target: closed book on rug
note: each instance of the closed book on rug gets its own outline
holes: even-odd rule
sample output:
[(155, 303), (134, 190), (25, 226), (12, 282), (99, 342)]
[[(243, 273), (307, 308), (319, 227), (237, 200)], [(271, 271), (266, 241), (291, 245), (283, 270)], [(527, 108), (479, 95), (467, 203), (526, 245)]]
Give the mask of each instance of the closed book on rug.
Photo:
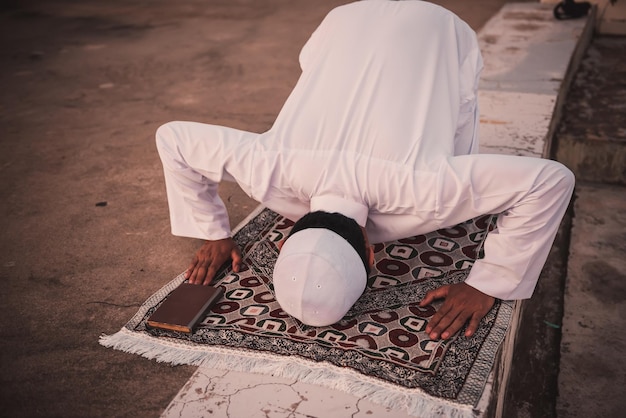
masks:
[(220, 299), (224, 291), (222, 287), (217, 287), (198, 285), (187, 283), (182, 283), (168, 295), (164, 301), (154, 312), (146, 322), (150, 327), (192, 333), (194, 329), (207, 311), (216, 301)]

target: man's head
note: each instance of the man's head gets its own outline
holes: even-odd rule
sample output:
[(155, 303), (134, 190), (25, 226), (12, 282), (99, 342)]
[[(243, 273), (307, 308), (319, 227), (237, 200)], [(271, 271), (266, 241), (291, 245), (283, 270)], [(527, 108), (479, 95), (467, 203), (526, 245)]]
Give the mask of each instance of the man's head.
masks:
[(273, 279), (276, 298), (283, 310), (308, 325), (323, 326), (332, 324), (340, 320), (361, 295), (365, 287), (371, 264), (373, 260), (373, 254), (362, 229), (354, 220), (338, 213), (318, 211), (307, 214), (294, 225), (290, 234), (282, 246), (281, 251), (275, 266)]

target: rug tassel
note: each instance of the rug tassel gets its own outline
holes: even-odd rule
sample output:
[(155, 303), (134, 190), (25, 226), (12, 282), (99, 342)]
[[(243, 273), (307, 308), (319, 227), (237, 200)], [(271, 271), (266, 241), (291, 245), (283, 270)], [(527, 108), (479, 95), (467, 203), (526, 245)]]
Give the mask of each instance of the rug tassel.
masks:
[(343, 391), (352, 395), (395, 410), (406, 410), (411, 416), (444, 416), (452, 418), (476, 418), (472, 408), (413, 391), (399, 391), (371, 378), (347, 370), (343, 373), (331, 371), (322, 367), (314, 368), (300, 363), (297, 358), (255, 353), (242, 354), (216, 346), (210, 352), (180, 347), (152, 337), (136, 338), (133, 332), (124, 328), (114, 335), (102, 335), (99, 340), (101, 345), (118, 350), (142, 356), (149, 359), (174, 365), (193, 365), (224, 370), (268, 374)]

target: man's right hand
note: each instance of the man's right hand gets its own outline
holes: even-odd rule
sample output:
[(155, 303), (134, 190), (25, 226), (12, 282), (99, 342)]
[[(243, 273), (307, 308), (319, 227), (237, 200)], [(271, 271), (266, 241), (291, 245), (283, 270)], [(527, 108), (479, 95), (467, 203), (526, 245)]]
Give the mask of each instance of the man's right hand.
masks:
[(242, 265), (242, 258), (240, 250), (232, 238), (227, 238), (222, 240), (210, 241), (206, 241), (193, 257), (190, 265), (185, 274), (185, 278), (189, 279), (189, 283), (208, 285), (214, 277), (217, 271), (229, 258), (232, 259), (232, 268), (234, 272), (239, 272)]

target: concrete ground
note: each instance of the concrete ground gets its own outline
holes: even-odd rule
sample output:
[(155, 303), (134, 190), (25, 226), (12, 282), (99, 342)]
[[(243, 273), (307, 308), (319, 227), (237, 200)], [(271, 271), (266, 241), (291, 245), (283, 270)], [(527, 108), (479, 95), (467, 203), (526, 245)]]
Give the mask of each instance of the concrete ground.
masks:
[(573, 170), (577, 179), (571, 210), (564, 220), (533, 297), (524, 303), (524, 308), (511, 365), (511, 379), (504, 403), (504, 417), (536, 418), (543, 417), (622, 417), (626, 406), (623, 388), (626, 383), (626, 367), (623, 362), (626, 351), (626, 343), (621, 331), (626, 329), (625, 301), (626, 297), (626, 261), (623, 256), (626, 251), (626, 157), (626, 110), (624, 106), (626, 95), (626, 37), (597, 36), (592, 40), (583, 57), (567, 95), (553, 143), (552, 156)]
[[(299, 75), (298, 51), (328, 10), (347, 0), (225, 0), (172, 2), (140, 0), (81, 1), (61, 0), (9, 0), (0, 4), (0, 225), (0, 296), (0, 346), (2, 372), (0, 416), (158, 416), (194, 371), (193, 367), (172, 367), (99, 346), (98, 336), (117, 332), (146, 298), (185, 268), (199, 241), (171, 236), (162, 174), (153, 139), (156, 128), (164, 122), (179, 119), (209, 122), (258, 132), (268, 129)], [(438, 1), (478, 28), (503, 5), (504, 0)], [(221, 191), (231, 213), (231, 224), (236, 224), (256, 205), (232, 187)]]
[[(225, 0), (173, 2), (140, 0), (84, 1), (13, 1), (0, 5), (0, 224), (1, 333), (0, 346), (2, 372), (0, 416), (158, 416), (194, 371), (194, 367), (172, 367), (99, 346), (98, 336), (116, 332), (148, 297), (182, 270), (200, 241), (171, 237), (160, 163), (153, 142), (154, 130), (165, 121), (180, 119), (202, 121), (259, 132), (269, 128), (299, 74), (297, 53), (312, 30), (332, 7), (347, 1), (315, 0)], [(623, 351), (588, 349), (600, 357), (589, 370), (578, 367), (588, 355), (579, 355), (571, 347), (586, 347), (589, 337), (580, 332), (581, 339), (568, 339), (590, 323), (569, 322), (567, 297), (587, 294), (568, 285), (565, 320), (563, 359), (559, 408), (561, 416), (570, 416), (585, 403), (581, 390), (566, 397), (567, 389), (606, 375), (606, 369), (625, 376), (607, 356), (623, 356)], [(573, 236), (583, 219), (596, 219), (580, 213), (605, 213), (603, 207), (615, 201), (606, 214), (624, 213), (623, 183), (580, 177)], [(477, 29), (504, 4), (504, 0), (436, 1), (452, 10)], [(615, 284), (611, 293), (615, 316), (623, 320), (622, 258), (613, 256), (599, 275), (598, 285)], [(228, 205), (234, 226), (256, 205), (233, 187), (220, 190)], [(610, 95), (596, 96), (587, 88), (595, 79), (576, 83), (590, 111), (606, 107)], [(570, 131), (573, 137), (588, 137), (600, 111)], [(602, 215), (600, 219), (615, 236), (623, 229), (623, 217)], [(610, 113), (623, 119), (603, 119), (605, 128), (623, 126), (624, 109), (615, 104)], [(604, 76), (609, 90), (624, 92), (623, 75)], [(542, 404), (526, 405), (518, 397), (519, 407), (512, 416), (537, 416), (524, 411), (541, 410)], [(610, 411), (623, 409), (619, 396), (608, 396)], [(558, 158), (568, 150), (563, 131), (559, 132)], [(574, 266), (570, 270), (586, 272), (588, 279), (595, 279), (598, 270)], [(613, 241), (606, 239), (595, 246), (597, 259)], [(603, 70), (610, 74), (620, 67), (614, 63)], [(605, 385), (607, 395), (620, 387)], [(595, 258), (584, 265), (599, 266)], [(587, 164), (589, 174), (599, 169)], [(610, 193), (612, 200), (595, 189)], [(613, 331), (625, 328), (614, 323)], [(589, 212), (580, 212), (582, 202)], [(595, 329), (606, 328), (596, 321)], [(575, 107), (570, 114), (582, 114)]]
[(626, 408), (626, 365), (623, 360), (626, 355), (626, 268), (626, 136), (626, 37), (596, 37), (591, 43), (569, 94), (562, 123), (556, 138), (557, 158), (575, 171), (577, 179), (574, 203), (570, 246), (564, 296), (564, 309), (560, 353), (557, 412), (558, 417), (622, 417)]

